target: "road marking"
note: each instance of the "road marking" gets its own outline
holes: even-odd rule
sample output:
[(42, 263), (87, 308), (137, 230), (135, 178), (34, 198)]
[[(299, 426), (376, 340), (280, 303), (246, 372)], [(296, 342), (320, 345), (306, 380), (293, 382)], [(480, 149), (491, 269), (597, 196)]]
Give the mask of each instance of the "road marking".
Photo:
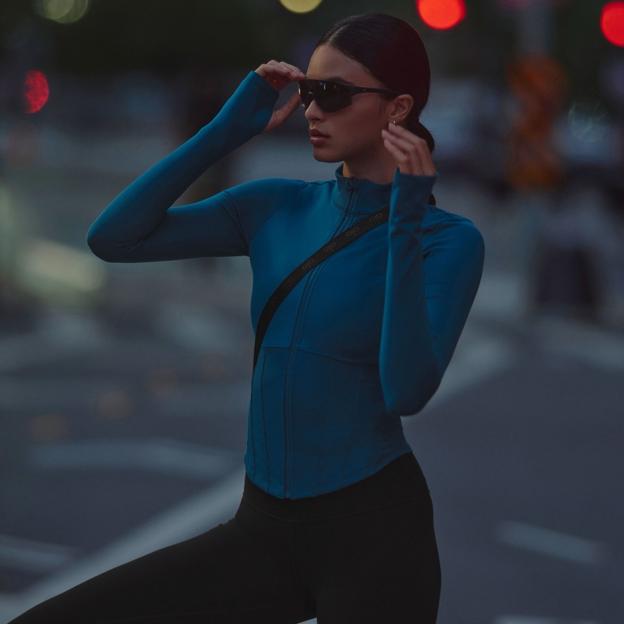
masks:
[(67, 546), (47, 543), (9, 535), (0, 535), (0, 564), (15, 569), (30, 571), (47, 571), (57, 568), (73, 558), (75, 549)]
[(488, 267), (484, 272), (471, 310), (471, 315), (484, 318), (491, 317), (514, 323), (522, 322), (526, 318), (527, 296), (527, 285), (524, 276), (520, 274)]
[(19, 595), (0, 594), (0, 617), (12, 618), (35, 605), (103, 572), (156, 550), (189, 538), (211, 529), (234, 515), (242, 495), (245, 470), (244, 466), (217, 484), (175, 507), (163, 512), (87, 559), (79, 560), (70, 568), (62, 571), (54, 577), (45, 579)]
[(512, 615), (504, 615), (495, 617), (494, 624), (599, 624), (596, 620), (575, 620), (556, 618), (534, 616)]
[(241, 461), (240, 453), (215, 447), (208, 447), (172, 439), (162, 438), (145, 439), (127, 440), (81, 440), (73, 442), (48, 443), (41, 445), (34, 445), (30, 450), (30, 458), (33, 464), (44, 469), (82, 468), (86, 467), (101, 468), (136, 468), (185, 478), (202, 480), (220, 477)]
[(404, 417), (404, 427), (416, 418), (426, 414), (428, 409), (437, 407), (465, 389), (478, 384), (494, 374), (498, 374), (511, 367), (516, 360), (516, 352), (502, 339), (483, 334), (479, 331), (472, 329), (467, 337), (457, 349), (444, 375), (439, 388), (422, 411), (416, 415)]
[(152, 321), (155, 329), (159, 335), (166, 335), (180, 346), (195, 351), (217, 353), (227, 356), (231, 356), (237, 345), (246, 344), (246, 334), (241, 331), (241, 327), (239, 321), (231, 321), (221, 313), (211, 307), (199, 310), (192, 306), (171, 302), (163, 302), (157, 307)]
[(575, 536), (548, 529), (514, 521), (506, 521), (499, 524), (496, 530), (496, 537), (501, 541), (515, 546), (577, 563), (592, 564), (602, 563), (607, 557), (608, 551), (603, 544)]

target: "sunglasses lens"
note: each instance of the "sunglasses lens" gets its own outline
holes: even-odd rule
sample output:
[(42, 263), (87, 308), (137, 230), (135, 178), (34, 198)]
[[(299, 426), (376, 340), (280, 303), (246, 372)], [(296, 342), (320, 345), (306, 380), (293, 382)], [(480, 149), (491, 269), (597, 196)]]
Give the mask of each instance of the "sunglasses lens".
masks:
[(339, 110), (349, 105), (350, 103), (350, 99), (348, 95), (340, 95), (336, 94), (334, 95), (327, 95), (321, 98), (319, 102), (319, 106), (326, 112), (334, 112)]
[(302, 103), (302, 104), (306, 110), (307, 109), (309, 105), (310, 105), (314, 98), (314, 94), (312, 93), (313, 92), (300, 90), (300, 95)]
[(300, 94), (303, 105), (306, 109), (311, 104), (312, 100), (316, 100), (320, 108), (326, 112), (334, 112), (349, 105), (351, 101), (350, 93), (344, 89), (338, 84), (329, 82), (305, 80), (299, 82), (300, 88)]

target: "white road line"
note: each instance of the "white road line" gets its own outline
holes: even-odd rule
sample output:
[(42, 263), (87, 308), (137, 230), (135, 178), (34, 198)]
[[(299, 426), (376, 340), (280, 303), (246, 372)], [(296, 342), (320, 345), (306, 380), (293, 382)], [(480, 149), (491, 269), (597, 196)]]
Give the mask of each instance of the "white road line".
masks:
[(244, 466), (219, 483), (187, 501), (152, 518), (147, 523), (127, 534), (117, 541), (109, 545), (88, 559), (77, 561), (75, 565), (52, 578), (46, 579), (17, 596), (0, 594), (0, 616), (10, 619), (34, 605), (60, 593), (98, 574), (161, 548), (192, 537), (208, 530), (233, 516), (242, 495), (244, 479)]
[(233, 322), (211, 307), (199, 310), (191, 306), (170, 302), (162, 302), (158, 307), (152, 321), (159, 334), (166, 335), (180, 346), (196, 351), (204, 352), (208, 350), (212, 353), (219, 353), (230, 356), (238, 344), (242, 344), (247, 337), (247, 332), (243, 333), (239, 321)]
[(136, 468), (186, 478), (203, 480), (222, 476), (241, 460), (240, 453), (214, 447), (209, 447), (165, 438), (141, 439), (126, 440), (81, 440), (73, 442), (49, 443), (42, 445), (34, 445), (30, 450), (30, 459), (33, 465), (47, 469), (95, 467), (99, 469), (104, 468)]
[(599, 624), (596, 620), (575, 620), (556, 618), (534, 616), (514, 615), (502, 615), (495, 618), (494, 624)]
[(67, 563), (74, 555), (75, 549), (67, 546), (47, 543), (9, 535), (0, 535), (0, 564), (11, 568), (32, 571), (45, 571), (54, 569)]
[(488, 267), (483, 274), (470, 314), (479, 317), (492, 317), (516, 323), (522, 321), (526, 314), (527, 300), (527, 286), (525, 277), (520, 274)]
[(502, 372), (513, 364), (516, 358), (516, 351), (504, 339), (472, 330), (463, 344), (459, 345), (440, 385), (438, 394), (444, 399), (495, 374)]
[(514, 521), (507, 521), (499, 524), (496, 530), (496, 536), (499, 541), (515, 546), (577, 563), (592, 564), (599, 564), (605, 561), (608, 555), (607, 549), (603, 544), (575, 536), (548, 529)]
[(511, 367), (515, 360), (516, 352), (502, 339), (482, 334), (473, 329), (462, 341), (458, 346), (445, 374), (438, 390), (420, 413), (415, 416), (405, 416), (404, 427), (413, 419), (425, 414), (428, 409), (438, 406), (464, 389), (480, 383), (492, 375), (497, 374)]

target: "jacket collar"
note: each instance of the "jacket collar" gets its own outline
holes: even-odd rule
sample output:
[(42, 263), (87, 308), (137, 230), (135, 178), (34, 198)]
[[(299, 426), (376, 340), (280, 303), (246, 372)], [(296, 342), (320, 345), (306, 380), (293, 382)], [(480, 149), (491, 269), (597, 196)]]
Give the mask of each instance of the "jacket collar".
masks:
[(335, 170), (335, 182), (331, 192), (332, 200), (340, 209), (354, 213), (373, 213), (389, 205), (393, 183), (379, 184), (364, 178), (348, 177), (343, 176), (343, 162)]

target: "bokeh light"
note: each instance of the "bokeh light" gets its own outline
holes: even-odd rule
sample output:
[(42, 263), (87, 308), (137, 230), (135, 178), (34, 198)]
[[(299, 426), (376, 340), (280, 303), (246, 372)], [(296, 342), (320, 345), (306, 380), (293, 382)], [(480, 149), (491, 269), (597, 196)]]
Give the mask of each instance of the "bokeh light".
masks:
[(305, 13), (310, 12), (316, 9), (320, 4), (322, 0), (280, 0), (281, 4), (288, 10), (295, 13)]
[(579, 140), (586, 142), (598, 142), (605, 139), (608, 131), (608, 113), (606, 107), (598, 101), (592, 102), (587, 102), (573, 101), (570, 105), (567, 114), (568, 122), (571, 133)]
[(40, 111), (47, 102), (49, 98), (49, 85), (45, 74), (39, 70), (33, 69), (26, 72), (23, 84), (23, 99), (25, 112), (31, 114)]
[(89, 8), (90, 0), (36, 0), (34, 4), (34, 8), (37, 13), (43, 17), (61, 23), (73, 23), (83, 18)]
[(466, 15), (466, 8), (464, 0), (418, 0), (417, 9), (421, 18), (426, 25), (434, 29), (443, 30), (452, 28), (464, 19)]
[(620, 1), (613, 1), (604, 5), (601, 11), (600, 24), (601, 29), (604, 36), (610, 43), (620, 47), (624, 47), (624, 2)]

